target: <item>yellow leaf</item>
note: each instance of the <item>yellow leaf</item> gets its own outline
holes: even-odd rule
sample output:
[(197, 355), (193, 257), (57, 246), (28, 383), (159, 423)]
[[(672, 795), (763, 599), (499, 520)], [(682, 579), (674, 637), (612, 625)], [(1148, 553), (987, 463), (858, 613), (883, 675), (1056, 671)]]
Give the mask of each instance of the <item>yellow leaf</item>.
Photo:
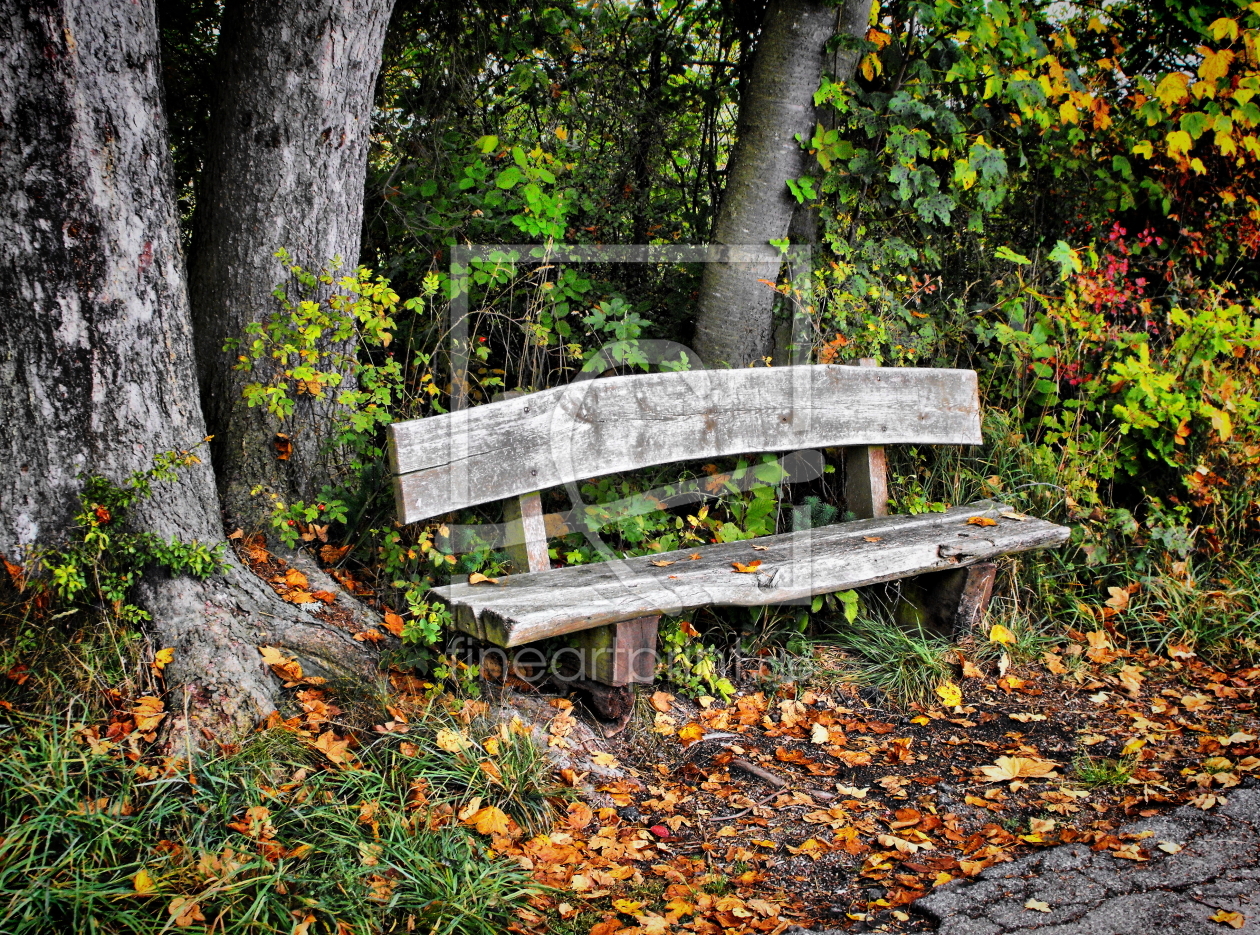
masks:
[(173, 661), (174, 652), (174, 648), (163, 648), (156, 653), (152, 664), (154, 668), (160, 671), (167, 665)]
[(1232, 40), (1237, 40), (1239, 33), (1238, 24), (1236, 20), (1228, 18), (1219, 18), (1209, 25), (1208, 29), (1213, 38), (1218, 41), (1226, 37)]
[(437, 730), (435, 739), (437, 745), (441, 750), (452, 753), (458, 753), (471, 746), (471, 742), (458, 731), (446, 728)]
[(1020, 778), (1043, 778), (1053, 776), (1056, 764), (1050, 761), (1026, 757), (1001, 756), (997, 758), (996, 765), (980, 767), (980, 771), (991, 781), (1003, 781)]
[(958, 685), (951, 680), (947, 680), (937, 685), (935, 690), (947, 707), (955, 707), (962, 704), (963, 697), (962, 692)]
[(759, 559), (749, 563), (733, 562), (731, 564), (736, 573), (755, 573), (762, 563)]
[(1234, 53), (1229, 49), (1214, 51), (1200, 45), (1199, 50), (1204, 56), (1198, 70), (1199, 76), (1206, 81), (1214, 82), (1227, 76), (1230, 65), (1234, 58)]
[(1016, 638), (1013, 632), (1008, 628), (1001, 624), (994, 624), (989, 631), (989, 640), (1003, 645), (1011, 645), (1015, 643)]
[(632, 915), (636, 914), (644, 905), (642, 902), (634, 901), (627, 899), (621, 898), (613, 901), (613, 907), (617, 912)]
[(1169, 133), (1165, 138), (1168, 155), (1175, 158), (1180, 155), (1188, 153), (1192, 146), (1193, 142), (1188, 132), (1181, 130), (1176, 130)]
[(1235, 929), (1239, 929), (1243, 927), (1246, 921), (1245, 916), (1239, 912), (1227, 911), (1221, 908), (1213, 915), (1209, 917), (1209, 920), (1225, 924)]
[(1146, 745), (1146, 740), (1141, 738), (1131, 738), (1124, 746), (1121, 751), (1121, 756), (1127, 756), (1136, 752)]
[(693, 722), (686, 725), (678, 731), (678, 736), (684, 747), (688, 746), (701, 740), (705, 734), (705, 730), (703, 726), (697, 723)]
[(1063, 124), (1070, 124), (1078, 122), (1079, 117), (1077, 109), (1071, 101), (1065, 100), (1060, 104), (1059, 109), (1060, 122)]
[(269, 646), (258, 647), (263, 659), (264, 664), (268, 665), (276, 675), (288, 681), (297, 681), (303, 679), (303, 671), (301, 665), (294, 659), (287, 657), (275, 647)]
[(135, 719), (137, 729), (143, 732), (152, 731), (165, 717), (163, 701), (159, 698), (151, 696), (137, 698), (136, 705), (132, 712)]
[(496, 806), (486, 806), (466, 819), (464, 823), (471, 826), (479, 833), (488, 835), (493, 834), (508, 834), (510, 826), (510, 819), (508, 815)]
[(998, 526), (997, 520), (986, 516), (973, 516), (966, 521), (966, 525), (973, 525), (983, 527)]
[(1157, 99), (1164, 105), (1165, 109), (1169, 109), (1185, 100), (1188, 96), (1188, 76), (1178, 72), (1174, 72), (1165, 76), (1158, 84), (1155, 91)]
[(136, 894), (145, 895), (155, 892), (156, 886), (147, 869), (141, 869), (133, 878), (133, 887)]
[(499, 584), (498, 579), (492, 578), (481, 573), (473, 573), (469, 575), (467, 584), (474, 585), (481, 583)]

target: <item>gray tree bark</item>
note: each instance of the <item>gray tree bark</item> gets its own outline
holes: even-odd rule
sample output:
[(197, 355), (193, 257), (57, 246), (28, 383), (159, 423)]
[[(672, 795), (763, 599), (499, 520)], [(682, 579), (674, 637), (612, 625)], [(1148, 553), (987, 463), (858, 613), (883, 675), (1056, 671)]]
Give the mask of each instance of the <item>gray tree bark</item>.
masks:
[[(317, 271), (339, 257), (345, 270), (354, 270), (359, 260), (363, 196), (374, 90), (393, 0), (296, 0), (287, 4), (262, 0), (230, 0), (225, 6), (218, 58), (218, 89), (208, 134), (207, 157), (198, 189), (189, 275), (203, 406), (214, 443), (219, 490), (229, 524), (261, 529), (271, 508), (268, 499), (250, 494), (254, 487), (269, 489), (285, 501), (313, 499), (328, 478), (326, 447), (336, 409), (335, 391), (318, 398), (303, 394), (293, 418), (282, 423), (260, 407), (248, 408), (241, 390), (257, 376), (233, 369), (237, 352), (223, 350), (228, 339), (244, 337), (246, 324), (262, 321), (279, 307), (271, 292), (285, 277), (274, 252), (284, 247), (303, 268)], [(287, 461), (276, 458), (275, 434), (289, 434), (294, 449)]]
[[(157, 35), (152, 0), (45, 0), (7, 6), (0, 15), (0, 460), (0, 552), (18, 561), (35, 545), (57, 546), (65, 539), (76, 505), (80, 472), (96, 472), (120, 482), (164, 451), (191, 448), (206, 434), (198, 399), (191, 326), (160, 95)], [(226, 573), (205, 581), (152, 574), (141, 585), (139, 599), (150, 613), (156, 644), (176, 650), (166, 677), (187, 689), (187, 706), (175, 701), (169, 722), (176, 736), (233, 738), (250, 730), (274, 707), (280, 684), (261, 664), (258, 645), (290, 646), (312, 669), (368, 676), (375, 660), (349, 634), (285, 602), (233, 559)], [(210, 544), (224, 542), (211, 464), (208, 457), (139, 505), (134, 518), (137, 527)]]
[[(741, 97), (736, 144), (731, 155), (713, 240), (727, 245), (761, 245), (788, 237), (798, 205), (785, 182), (809, 174), (808, 156), (795, 136), (810, 139), (817, 119), (812, 99), (826, 69), (838, 78), (849, 79), (860, 56), (840, 50), (828, 59), (824, 46), (839, 30), (862, 38), (866, 32), (870, 0), (849, 0), (839, 9), (818, 0), (770, 0), (758, 42), (749, 85)], [(762, 280), (777, 281), (781, 263), (707, 264), (702, 281), (693, 346), (708, 366), (745, 367), (773, 354), (775, 293)], [(797, 230), (806, 231), (808, 219), (797, 219)]]

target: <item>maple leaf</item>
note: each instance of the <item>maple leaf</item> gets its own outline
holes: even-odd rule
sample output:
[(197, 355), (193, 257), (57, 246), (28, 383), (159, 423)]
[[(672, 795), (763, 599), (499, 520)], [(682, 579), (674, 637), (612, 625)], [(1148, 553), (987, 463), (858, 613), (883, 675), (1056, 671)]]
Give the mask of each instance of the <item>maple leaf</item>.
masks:
[(1002, 756), (997, 758), (995, 765), (980, 767), (980, 771), (992, 782), (997, 782), (1022, 778), (1048, 778), (1055, 775), (1054, 770), (1057, 764), (1050, 761), (1018, 756)]
[(263, 659), (264, 664), (268, 665), (276, 675), (289, 682), (296, 682), (303, 679), (303, 671), (301, 665), (295, 659), (287, 657), (275, 647), (269, 646), (258, 647)]
[(498, 834), (508, 834), (511, 826), (511, 820), (509, 816), (496, 806), (487, 806), (480, 809), (465, 819), (464, 823), (474, 828), (477, 832), (485, 835)]
[(404, 620), (400, 615), (387, 610), (384, 615), (384, 625), (388, 631), (397, 637), (402, 637), (404, 626)]
[(955, 707), (961, 705), (963, 700), (962, 692), (958, 685), (952, 681), (948, 680), (937, 685), (935, 691), (941, 698), (944, 705), (948, 707)]
[(688, 555), (688, 559), (694, 561), (702, 559), (702, 555), (699, 553), (693, 553)]
[(703, 726), (694, 722), (690, 722), (678, 731), (678, 736), (684, 748), (703, 739), (705, 734), (705, 730)]
[(165, 718), (164, 707), (164, 702), (159, 698), (151, 696), (137, 698), (136, 705), (132, 712), (135, 718), (136, 728), (140, 731), (146, 733), (152, 731)]
[(614, 908), (618, 912), (630, 915), (636, 914), (644, 905), (642, 902), (629, 900), (624, 898), (614, 899), (612, 904)]
[(762, 563), (760, 560), (755, 560), (749, 563), (733, 562), (731, 564), (736, 573), (755, 573)]
[(458, 731), (447, 728), (441, 728), (436, 732), (435, 741), (440, 750), (452, 753), (458, 753), (470, 747), (473, 743)]
[(965, 524), (983, 527), (998, 526), (997, 520), (984, 516), (973, 516), (968, 519)]
[(341, 740), (330, 730), (323, 733), (312, 743), (313, 747), (321, 752), (333, 763), (339, 765), (346, 763), (349, 757), (348, 750), (350, 740)]
[(1114, 587), (1109, 587), (1107, 592), (1111, 595), (1105, 602), (1105, 604), (1121, 612), (1127, 609), (1130, 599), (1130, 593), (1125, 589)]

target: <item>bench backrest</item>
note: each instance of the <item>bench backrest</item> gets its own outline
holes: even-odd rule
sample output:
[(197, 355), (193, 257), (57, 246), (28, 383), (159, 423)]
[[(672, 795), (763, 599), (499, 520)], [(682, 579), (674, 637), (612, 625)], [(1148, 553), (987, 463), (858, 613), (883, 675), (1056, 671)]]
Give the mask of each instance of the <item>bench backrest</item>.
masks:
[(404, 523), (596, 476), (678, 461), (818, 447), (981, 443), (977, 376), (970, 370), (865, 367), (820, 365), (730, 370), (706, 370), (621, 376), (585, 381), (451, 413), (390, 425), (389, 444), (399, 519)]

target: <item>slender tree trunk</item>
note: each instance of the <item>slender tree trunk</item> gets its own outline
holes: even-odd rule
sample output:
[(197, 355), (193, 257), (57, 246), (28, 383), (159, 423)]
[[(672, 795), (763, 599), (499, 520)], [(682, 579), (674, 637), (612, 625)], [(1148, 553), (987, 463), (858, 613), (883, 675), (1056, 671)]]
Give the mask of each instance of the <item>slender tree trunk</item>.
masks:
[[(205, 436), (194, 369), (192, 334), (160, 96), (156, 29), (151, 0), (48, 0), (7, 6), (0, 16), (0, 423), (0, 551), (13, 560), (37, 544), (54, 546), (63, 541), (76, 506), (80, 472), (96, 472), (120, 482), (164, 451), (190, 448)], [(261, 664), (257, 645), (289, 645), (314, 669), (368, 675), (374, 661), (349, 634), (279, 600), (259, 579), (233, 561), (226, 573), (206, 581), (150, 574), (141, 585), (140, 602), (151, 612), (155, 641), (176, 651), (167, 678), (187, 687), (187, 710), (169, 719), (177, 732), (226, 739), (246, 731), (273, 708), (280, 683)], [(139, 528), (212, 544), (224, 542), (209, 458), (138, 506), (134, 520)]]
[[(302, 267), (316, 272), (338, 257), (349, 271), (358, 264), (365, 176), (374, 89), (393, 0), (227, 0), (218, 55), (218, 86), (198, 193), (189, 274), (202, 400), (214, 444), (220, 493), (229, 523), (259, 529), (270, 510), (269, 499), (251, 494), (254, 487), (269, 490), (284, 501), (313, 499), (329, 477), (323, 456), (336, 410), (335, 392), (300, 396), (294, 417), (282, 423), (260, 407), (248, 408), (241, 391), (255, 376), (233, 369), (237, 353), (223, 350), (228, 339), (244, 337), (246, 324), (262, 321), (279, 307), (271, 292), (285, 276), (273, 254), (284, 247)], [(287, 460), (277, 459), (276, 434), (290, 435), (293, 449)]]
[[(852, 52), (839, 52), (828, 62), (824, 45), (839, 30), (864, 37), (870, 0), (849, 0), (841, 10), (818, 0), (771, 0), (758, 42), (749, 85), (741, 97), (737, 142), (730, 158), (726, 184), (714, 232), (713, 242), (731, 245), (762, 245), (788, 237), (797, 206), (785, 182), (808, 174), (807, 155), (795, 137), (811, 138), (816, 118), (812, 97), (829, 65), (837, 77), (849, 78), (858, 58)], [(772, 354), (774, 293), (763, 281), (777, 281), (780, 263), (760, 264), (709, 264), (704, 270), (693, 346), (708, 366), (746, 366)]]

